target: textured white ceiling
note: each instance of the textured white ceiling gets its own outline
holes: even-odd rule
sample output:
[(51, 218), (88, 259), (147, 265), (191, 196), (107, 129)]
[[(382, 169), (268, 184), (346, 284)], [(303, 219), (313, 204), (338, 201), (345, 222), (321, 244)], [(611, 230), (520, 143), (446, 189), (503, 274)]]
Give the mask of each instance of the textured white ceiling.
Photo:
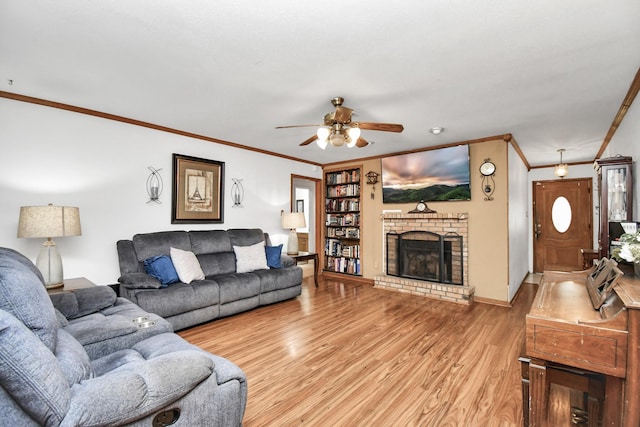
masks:
[[(262, 149), (322, 164), (511, 133), (532, 167), (558, 162), (557, 148), (566, 148), (564, 159), (569, 162), (593, 161), (640, 65), (640, 0), (554, 0), (444, 0), (364, 1), (346, 0), (300, 1), (120, 0), (97, 2), (74, 0), (1, 0), (0, 5), (0, 90), (66, 103)], [(302, 147), (298, 144), (315, 133), (315, 128), (275, 129), (279, 125), (321, 123), (324, 114), (333, 110), (329, 99), (343, 95), (346, 106), (356, 109), (357, 120), (402, 123), (406, 130), (400, 134), (363, 130), (363, 137), (374, 143), (362, 149)], [(447, 129), (437, 137), (427, 131), (436, 125)]]

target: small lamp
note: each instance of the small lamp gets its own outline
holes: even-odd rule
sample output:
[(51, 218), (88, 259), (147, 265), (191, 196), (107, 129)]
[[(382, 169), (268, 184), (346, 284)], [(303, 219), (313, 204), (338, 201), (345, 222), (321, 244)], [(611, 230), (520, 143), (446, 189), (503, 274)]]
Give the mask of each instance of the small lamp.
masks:
[(53, 206), (51, 203), (47, 206), (24, 206), (20, 208), (20, 212), (17, 237), (22, 238), (47, 238), (41, 247), (36, 260), (36, 265), (42, 273), (45, 280), (45, 287), (50, 288), (63, 287), (63, 270), (61, 258), (56, 245), (51, 237), (81, 236), (81, 227), (78, 207)]
[(304, 212), (293, 212), (291, 213), (283, 213), (281, 218), (282, 222), (282, 228), (291, 230), (290, 231), (287, 247), (287, 254), (292, 255), (298, 254), (298, 240), (296, 230), (298, 228), (306, 227)]

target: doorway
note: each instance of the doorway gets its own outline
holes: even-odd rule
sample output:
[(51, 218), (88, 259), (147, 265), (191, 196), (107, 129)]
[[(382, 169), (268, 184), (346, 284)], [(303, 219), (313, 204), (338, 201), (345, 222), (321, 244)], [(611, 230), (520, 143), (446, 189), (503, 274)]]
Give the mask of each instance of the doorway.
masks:
[(291, 175), (291, 212), (304, 212), (306, 227), (297, 229), (300, 250), (306, 252), (316, 252), (316, 242), (319, 241), (317, 222), (320, 215), (318, 208), (318, 197), (321, 193), (320, 185), (322, 180), (314, 178), (295, 175)]
[(592, 248), (593, 244), (592, 213), (592, 178), (582, 178), (580, 179), (567, 179), (548, 181), (533, 181), (533, 232), (534, 272), (541, 272), (545, 270), (574, 271), (583, 269), (583, 262), (580, 248)]

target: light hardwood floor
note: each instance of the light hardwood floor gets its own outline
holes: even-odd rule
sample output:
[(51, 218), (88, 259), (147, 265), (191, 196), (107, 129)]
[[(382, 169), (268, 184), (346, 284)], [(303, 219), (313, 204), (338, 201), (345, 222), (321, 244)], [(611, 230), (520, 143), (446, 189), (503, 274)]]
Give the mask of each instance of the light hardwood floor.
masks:
[(301, 297), (215, 321), (180, 332), (181, 336), (202, 348), (230, 359), (244, 370), (248, 379), (249, 395), (244, 421), (244, 427), (274, 426), (520, 426), (522, 410), (519, 355), (524, 339), (525, 316), (535, 295), (536, 285), (524, 284), (512, 308), (476, 303), (470, 308), (455, 304), (390, 292), (354, 282), (321, 279), (319, 288), (314, 287), (312, 278), (306, 277)]

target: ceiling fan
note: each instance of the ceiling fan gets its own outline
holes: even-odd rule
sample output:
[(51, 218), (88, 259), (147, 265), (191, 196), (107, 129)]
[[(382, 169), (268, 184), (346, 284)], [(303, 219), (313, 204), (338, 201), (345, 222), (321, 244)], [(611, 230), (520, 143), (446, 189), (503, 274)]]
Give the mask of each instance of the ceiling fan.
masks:
[(403, 125), (399, 124), (364, 122), (358, 122), (352, 121), (352, 117), (353, 109), (343, 106), (344, 98), (340, 97), (335, 97), (330, 101), (335, 108), (335, 111), (327, 113), (324, 117), (324, 124), (295, 125), (289, 126), (279, 126), (275, 129), (318, 126), (318, 130), (316, 134), (301, 143), (300, 146), (305, 146), (315, 141), (321, 149), (325, 149), (328, 144), (338, 147), (345, 144), (350, 148), (355, 146), (359, 147), (365, 147), (370, 143), (360, 136), (360, 130), (372, 130), (398, 133), (403, 131)]

